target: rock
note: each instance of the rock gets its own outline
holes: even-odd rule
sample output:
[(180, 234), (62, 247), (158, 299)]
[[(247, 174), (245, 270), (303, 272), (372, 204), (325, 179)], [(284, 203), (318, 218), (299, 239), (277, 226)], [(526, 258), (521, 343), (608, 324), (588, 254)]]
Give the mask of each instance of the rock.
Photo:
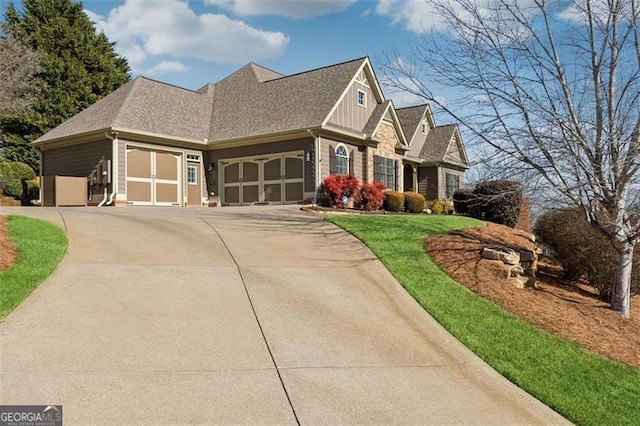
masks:
[(520, 255), (513, 250), (505, 247), (484, 247), (480, 255), (484, 258), (494, 260), (499, 260), (506, 264), (511, 265), (516, 265), (520, 263)]
[(511, 277), (507, 279), (507, 284), (514, 286), (514, 287), (522, 289), (525, 288), (526, 284), (525, 280), (523, 280), (521, 276), (514, 276), (516, 277)]
[(510, 271), (510, 275), (511, 277), (525, 274), (525, 271), (523, 267), (519, 264), (511, 266)]

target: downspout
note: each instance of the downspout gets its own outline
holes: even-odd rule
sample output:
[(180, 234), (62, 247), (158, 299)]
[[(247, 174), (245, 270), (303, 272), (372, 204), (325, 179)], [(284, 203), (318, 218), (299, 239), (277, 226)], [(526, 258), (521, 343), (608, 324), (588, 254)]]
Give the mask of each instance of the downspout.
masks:
[(107, 195), (108, 193), (106, 185), (105, 188), (104, 197), (98, 205), (98, 207), (102, 207), (104, 205), (111, 205), (116, 194), (117, 190), (118, 181), (117, 168), (117, 163), (116, 161), (118, 153), (118, 132), (112, 132), (113, 137), (107, 131), (104, 136), (112, 141), (112, 160), (111, 164), (112, 170), (111, 177), (112, 191), (107, 201)]
[(322, 159), (321, 158), (320, 139), (319, 135), (315, 134), (312, 129), (307, 129), (308, 133), (314, 138), (314, 151), (315, 181), (315, 185), (313, 201), (314, 207), (317, 203), (318, 190), (319, 188), (321, 177), (320, 163)]
[(44, 201), (43, 192), (44, 188), (43, 171), (43, 156), (42, 147), (38, 145), (39, 165), (39, 202), (41, 207), (44, 207)]

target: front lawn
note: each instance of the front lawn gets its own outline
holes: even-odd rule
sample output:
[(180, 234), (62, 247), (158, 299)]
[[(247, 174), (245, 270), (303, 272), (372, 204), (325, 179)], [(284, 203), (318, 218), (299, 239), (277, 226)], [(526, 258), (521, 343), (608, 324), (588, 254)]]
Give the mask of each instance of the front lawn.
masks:
[(24, 300), (45, 278), (49, 276), (62, 258), (66, 250), (67, 244), (67, 238), (63, 230), (57, 226), (47, 222), (22, 216), (8, 216), (8, 231), (9, 237), (15, 244), (17, 251), (17, 257), (15, 263), (7, 270), (0, 272), (0, 319), (4, 318)]
[(396, 216), (364, 215), (360, 216), (331, 216), (326, 219), (347, 230), (365, 243), (380, 259), (412, 296), (438, 321), (464, 344), (507, 378), (573, 422), (586, 425), (621, 424), (637, 424), (640, 413), (640, 371), (586, 352), (576, 344), (548, 334), (515, 317), (493, 303), (477, 296), (451, 279), (434, 264), (424, 251), (424, 240), (427, 235), (443, 233), (456, 229), (481, 225), (480, 221), (456, 216)]

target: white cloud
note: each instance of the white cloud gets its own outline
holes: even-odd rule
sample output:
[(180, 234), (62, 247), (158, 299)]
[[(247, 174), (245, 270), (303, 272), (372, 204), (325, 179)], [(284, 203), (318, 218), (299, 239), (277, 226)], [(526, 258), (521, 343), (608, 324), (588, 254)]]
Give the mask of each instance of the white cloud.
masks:
[(145, 70), (141, 73), (151, 76), (168, 73), (185, 72), (189, 70), (189, 68), (180, 62), (176, 61), (162, 61)]
[(357, 0), (272, 0), (268, 1), (262, 0), (204, 0), (205, 5), (213, 5), (222, 7), (230, 11), (239, 16), (262, 16), (266, 15), (277, 16), (283, 16), (293, 18), (307, 18), (339, 12), (345, 10)]
[[(464, 8), (459, 1), (453, 0), (379, 0), (375, 10), (378, 15), (389, 16), (393, 24), (402, 24), (407, 31), (419, 34), (431, 31), (442, 31), (446, 29), (446, 24), (441, 15), (436, 4), (444, 5), (450, 11), (452, 11), (463, 18), (470, 18), (469, 13), (465, 12)], [(478, 8), (481, 13), (492, 9), (499, 3), (495, 0), (475, 0), (471, 5)], [(511, 0), (510, 2), (524, 9), (530, 8), (536, 5), (534, 0)], [(561, 0), (549, 0), (550, 5)]]
[[(281, 32), (273, 32), (257, 29), (239, 20), (235, 20), (221, 14), (205, 14), (197, 15), (185, 0), (166, 0), (159, 2), (144, 2), (132, 0), (126, 0), (125, 3), (111, 10), (108, 16), (104, 17), (90, 11), (85, 11), (94, 22), (97, 30), (104, 32), (111, 41), (117, 42), (116, 51), (127, 58), (134, 72), (139, 72), (152, 57), (164, 55), (179, 58), (195, 58), (223, 63), (240, 63), (263, 60), (280, 55), (288, 45), (290, 39)], [(156, 69), (175, 72), (177, 69), (174, 62), (173, 68), (158, 64)]]
[(434, 5), (424, 0), (379, 0), (375, 10), (378, 15), (389, 16), (393, 24), (402, 24), (406, 30), (416, 33), (423, 33), (432, 30), (443, 30), (445, 26)]

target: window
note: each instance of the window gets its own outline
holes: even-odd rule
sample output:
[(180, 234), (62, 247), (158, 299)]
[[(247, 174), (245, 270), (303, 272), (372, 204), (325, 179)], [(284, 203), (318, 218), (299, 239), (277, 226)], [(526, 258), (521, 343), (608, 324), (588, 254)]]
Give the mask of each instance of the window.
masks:
[(459, 184), (460, 184), (459, 176), (454, 174), (446, 173), (446, 198), (450, 200), (453, 196), (454, 192), (460, 188)]
[(358, 90), (357, 93), (357, 101), (358, 105), (365, 107), (366, 105), (366, 93), (363, 91), (362, 90)]
[(375, 166), (374, 169), (374, 180), (382, 183), (389, 189), (396, 190), (396, 168), (395, 159), (376, 156), (374, 159)]
[(198, 184), (197, 173), (197, 166), (189, 165), (187, 169), (187, 178), (188, 184), (192, 185), (196, 185)]
[(335, 150), (336, 158), (336, 174), (349, 174), (349, 158), (347, 148), (343, 145), (338, 145)]
[(423, 134), (426, 134), (426, 124), (423, 122), (421, 125), (421, 129)]

